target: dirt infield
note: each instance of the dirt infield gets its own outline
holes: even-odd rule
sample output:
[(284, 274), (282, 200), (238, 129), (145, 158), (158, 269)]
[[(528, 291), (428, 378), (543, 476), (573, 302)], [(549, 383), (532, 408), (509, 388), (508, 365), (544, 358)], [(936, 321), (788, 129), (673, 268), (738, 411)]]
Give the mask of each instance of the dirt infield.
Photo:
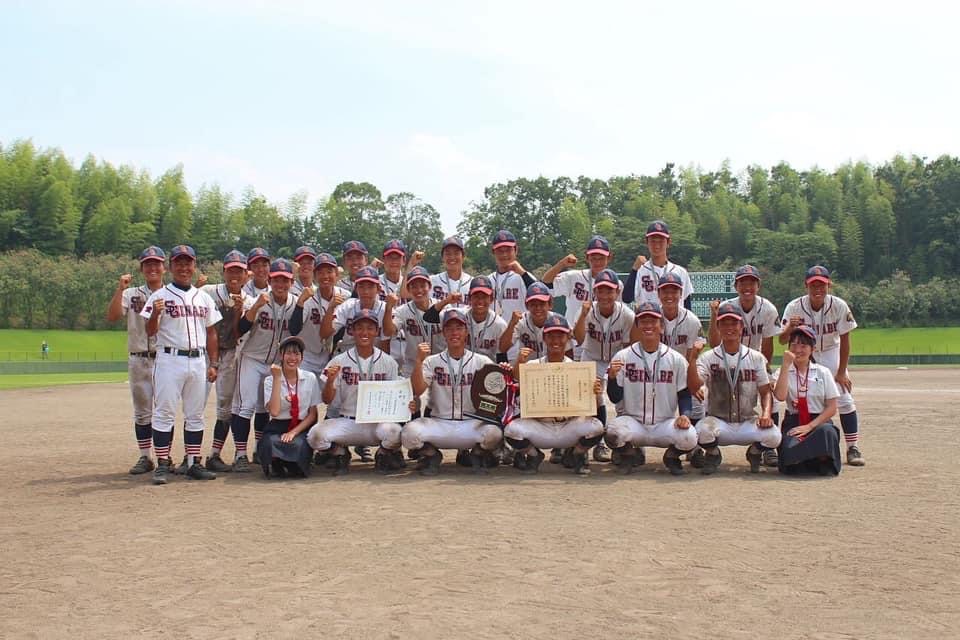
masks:
[[(581, 479), (553, 465), (534, 478), (503, 467), (485, 479), (453, 467), (451, 455), (438, 478), (376, 476), (369, 465), (356, 465), (348, 477), (334, 479), (321, 472), (304, 481), (265, 482), (257, 473), (201, 483), (177, 479), (164, 488), (151, 486), (148, 478), (125, 475), (136, 456), (126, 385), (111, 384), (1, 392), (0, 450), (4, 456), (0, 561), (0, 638), (120, 638), (161, 634), (175, 638), (389, 637), (558, 638), (574, 637), (879, 638), (950, 637), (960, 626), (960, 496), (955, 461), (959, 444), (960, 369), (858, 371), (854, 373), (867, 467), (845, 469), (837, 479), (785, 479), (772, 472), (749, 476), (742, 448), (728, 448), (719, 475), (672, 478), (653, 462), (628, 478), (595, 463), (593, 476)], [(648, 450), (648, 460), (658, 461), (661, 450)], [(177, 458), (183, 441), (178, 429)]]

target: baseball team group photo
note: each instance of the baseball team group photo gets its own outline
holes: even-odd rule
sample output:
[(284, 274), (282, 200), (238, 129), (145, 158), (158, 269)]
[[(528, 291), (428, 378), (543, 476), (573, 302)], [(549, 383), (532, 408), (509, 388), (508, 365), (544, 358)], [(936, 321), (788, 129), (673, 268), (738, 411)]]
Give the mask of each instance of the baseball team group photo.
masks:
[(951, 637), (960, 623), (960, 495), (953, 455), (960, 441), (960, 138), (949, 66), (959, 8), (923, 0), (908, 6), (723, 4), (567, 3), (259, 3), (19, 3), (5, 9), (8, 99), (0, 101), (0, 383), (2, 479), (0, 483), (0, 638), (401, 638), (762, 637), (832, 640)]

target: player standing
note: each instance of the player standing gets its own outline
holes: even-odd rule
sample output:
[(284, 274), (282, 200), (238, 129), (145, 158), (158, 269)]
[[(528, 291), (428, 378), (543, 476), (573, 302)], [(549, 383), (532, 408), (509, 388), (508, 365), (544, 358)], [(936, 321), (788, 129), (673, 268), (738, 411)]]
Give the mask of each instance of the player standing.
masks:
[(463, 271), (463, 266), (465, 255), (463, 242), (458, 236), (452, 236), (443, 240), (441, 252), (441, 256), (445, 272), (441, 274), (435, 274), (431, 276), (432, 290), (432, 299), (437, 300), (442, 300), (450, 294), (460, 294), (459, 302), (455, 303), (455, 307), (466, 307), (465, 301), (471, 279), (471, 275)]
[(648, 226), (646, 234), (647, 246), (651, 256), (649, 260), (643, 255), (637, 256), (623, 292), (624, 303), (658, 302), (658, 285), (660, 277), (667, 273), (676, 273), (683, 281), (683, 306), (689, 308), (690, 298), (694, 291), (687, 270), (683, 267), (670, 262), (668, 255), (671, 239), (669, 228), (663, 220), (656, 220)]
[(842, 299), (829, 293), (832, 285), (829, 270), (819, 264), (807, 270), (805, 282), (807, 294), (790, 302), (784, 310), (782, 331), (779, 340), (786, 345), (793, 330), (802, 324), (812, 325), (818, 335), (814, 355), (817, 362), (830, 370), (839, 388), (838, 409), (846, 443), (847, 464), (853, 466), (865, 466), (865, 461), (858, 447), (859, 437), (858, 415), (852, 395), (852, 383), (847, 369), (850, 355), (850, 334), (858, 325), (847, 303)]
[(367, 266), (368, 258), (368, 251), (364, 243), (356, 240), (352, 240), (345, 243), (342, 248), (342, 256), (345, 272), (343, 277), (336, 283), (338, 287), (352, 292), (354, 289), (354, 281), (357, 271)]
[(320, 337), (320, 327), (323, 319), (331, 305), (335, 307), (351, 297), (351, 292), (334, 285), (338, 278), (338, 265), (336, 260), (330, 253), (319, 253), (315, 260), (315, 290), (311, 287), (305, 288), (300, 294), (289, 323), (290, 334), (300, 337), (304, 344), (303, 360), (300, 367), (313, 373), (319, 377), (332, 356), (333, 346), (333, 337), (325, 338)]
[(405, 281), (405, 286), (412, 300), (397, 307), (393, 318), (384, 317), (385, 326), (394, 324), (404, 331), (406, 337), (402, 371), (403, 377), (409, 377), (416, 363), (419, 344), (424, 343), (429, 345), (431, 354), (441, 353), (445, 346), (439, 322), (428, 322), (425, 315), (430, 312), (432, 287), (431, 276), (425, 268), (417, 266), (408, 271)]
[(146, 322), (140, 314), (148, 298), (163, 286), (165, 254), (161, 248), (151, 245), (139, 255), (140, 270), (145, 280), (145, 285), (131, 288), (132, 275), (122, 274), (107, 310), (106, 319), (112, 323), (125, 314), (127, 318), (128, 346), (128, 375), (133, 407), (135, 435), (140, 453), (140, 457), (128, 473), (135, 475), (146, 473), (155, 469), (151, 459), (153, 398), (153, 373), (156, 354), (156, 337), (146, 335)]
[(178, 406), (182, 404), (185, 424), (184, 440), (187, 457), (186, 476), (191, 479), (206, 480), (216, 479), (216, 475), (201, 465), (201, 451), (204, 427), (203, 416), (207, 392), (207, 383), (216, 381), (219, 358), (216, 324), (221, 318), (212, 299), (204, 292), (191, 286), (197, 265), (194, 248), (180, 244), (171, 250), (170, 259), (173, 282), (155, 291), (147, 301), (140, 315), (147, 320), (146, 329), (147, 336), (156, 336), (157, 355), (154, 371), (154, 392), (152, 426), (153, 445), (158, 458), (153, 477), (153, 484), (166, 484), (172, 467), (170, 452), (174, 422)]
[(297, 266), (297, 275), (290, 289), (290, 295), (298, 298), (304, 289), (314, 287), (314, 279), (315, 263), (317, 255), (316, 251), (310, 246), (305, 245), (298, 247), (295, 251), (293, 261)]
[(264, 248), (256, 247), (247, 254), (247, 266), (250, 276), (243, 288), (244, 294), (251, 298), (256, 299), (263, 293), (269, 293), (269, 275), (271, 260), (269, 253)]

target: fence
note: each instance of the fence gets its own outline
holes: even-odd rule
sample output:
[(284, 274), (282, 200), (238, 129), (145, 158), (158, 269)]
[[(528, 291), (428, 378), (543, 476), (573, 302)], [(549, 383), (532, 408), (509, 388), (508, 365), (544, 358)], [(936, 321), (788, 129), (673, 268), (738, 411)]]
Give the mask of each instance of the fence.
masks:
[(126, 362), (128, 358), (128, 351), (52, 351), (42, 354), (39, 350), (29, 351), (0, 351), (0, 363), (57, 362)]

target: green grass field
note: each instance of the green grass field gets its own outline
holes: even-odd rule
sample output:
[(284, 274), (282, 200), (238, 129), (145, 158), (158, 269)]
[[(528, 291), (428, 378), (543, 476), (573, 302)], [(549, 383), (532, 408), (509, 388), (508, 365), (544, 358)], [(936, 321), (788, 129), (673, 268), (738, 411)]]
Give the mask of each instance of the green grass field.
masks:
[(55, 386), (63, 385), (114, 382), (123, 382), (127, 380), (127, 372), (109, 372), (105, 373), (69, 373), (0, 375), (0, 390)]
[(40, 360), (40, 344), (45, 339), (50, 346), (50, 360), (79, 361), (127, 360), (126, 333), (123, 331), (89, 331), (0, 329), (0, 361), (15, 361)]
[(852, 353), (866, 355), (891, 354), (927, 354), (960, 353), (960, 327), (935, 327), (931, 328), (867, 328), (854, 330), (851, 337)]

